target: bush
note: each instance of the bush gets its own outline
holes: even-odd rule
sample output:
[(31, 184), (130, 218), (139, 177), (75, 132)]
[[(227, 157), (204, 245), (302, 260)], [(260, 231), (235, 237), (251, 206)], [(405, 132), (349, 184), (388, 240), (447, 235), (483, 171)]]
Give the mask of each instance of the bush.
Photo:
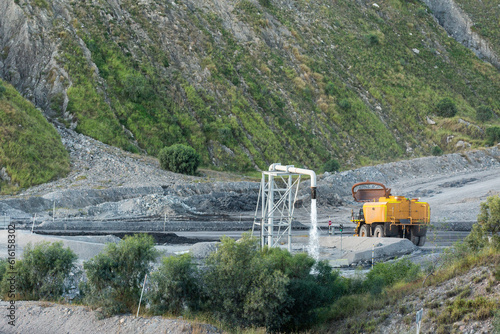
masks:
[(259, 0), (260, 5), (264, 7), (270, 8), (271, 6), (271, 0)]
[(162, 168), (178, 173), (193, 175), (195, 174), (198, 167), (200, 165), (201, 159), (200, 155), (191, 147), (184, 145), (180, 144), (176, 144), (169, 147), (164, 148), (160, 151), (159, 156), (160, 164)]
[(454, 102), (449, 98), (443, 98), (437, 105), (437, 115), (443, 117), (451, 117), (455, 116), (457, 112), (457, 108)]
[(366, 35), (365, 34), (364, 39), (367, 45), (371, 46), (380, 44), (380, 40), (378, 35), (374, 33), (370, 33)]
[(332, 96), (336, 94), (337, 92), (337, 90), (333, 82), (329, 81), (328, 82), (325, 87), (325, 93), (330, 96)]
[(89, 304), (103, 308), (103, 313), (108, 316), (116, 313), (129, 312), (133, 312), (137, 306), (139, 301), (142, 285), (145, 275), (150, 271), (151, 267), (150, 263), (155, 260), (157, 256), (157, 252), (154, 247), (154, 239), (149, 235), (141, 235), (127, 236), (117, 244), (111, 243), (107, 244), (105, 250), (88, 261), (84, 262), (84, 268), (86, 272), (88, 280), (81, 288), (84, 295), (84, 301)]
[(6, 89), (1, 83), (0, 85), (0, 98), (2, 98), (6, 90)]
[(342, 109), (347, 110), (351, 108), (351, 104), (348, 99), (345, 98), (339, 101), (339, 105)]
[(167, 312), (176, 315), (181, 314), (184, 309), (197, 310), (200, 305), (200, 287), (198, 283), (200, 278), (192, 259), (188, 253), (182, 255), (163, 258), (162, 263), (158, 270), (151, 275), (150, 286), (150, 290), (147, 296), (151, 305), (151, 311), (155, 314), (159, 315)]
[(418, 279), (420, 272), (420, 266), (411, 262), (409, 259), (403, 258), (394, 262), (378, 263), (370, 270), (366, 276), (366, 280), (364, 281), (365, 289), (373, 294), (380, 293), (384, 287), (394, 285), (395, 283), (403, 281), (408, 282)]
[(500, 141), (500, 127), (496, 126), (494, 126), (486, 129), (487, 144), (489, 145), (493, 145), (498, 142)]
[(340, 164), (336, 159), (332, 159), (325, 163), (325, 164), (323, 167), (323, 172), (335, 172), (339, 171), (340, 167)]
[[(50, 243), (46, 242), (38, 243), (34, 246), (30, 243), (24, 248), (23, 258), (15, 263), (14, 271), (17, 272), (16, 279), (16, 289), (17, 299), (40, 300), (56, 300), (61, 297), (65, 290), (64, 281), (68, 276), (73, 267), (77, 257), (71, 249), (67, 248), (63, 248), (63, 242), (58, 242)], [(4, 296), (8, 294), (10, 286), (9, 275), (5, 275), (2, 280), (1, 287), (1, 291)]]
[(443, 153), (442, 149), (438, 146), (434, 146), (431, 151), (431, 154), (434, 156), (439, 156), (443, 154)]
[[(258, 240), (247, 235), (237, 242), (229, 238), (224, 238), (217, 252), (212, 254), (207, 261), (207, 270), (203, 276), (203, 283), (205, 287), (205, 311), (212, 313), (216, 318), (233, 327), (239, 326), (246, 327), (250, 326), (265, 327), (269, 331), (295, 331), (308, 327), (316, 320), (318, 308), (332, 302), (334, 298), (340, 296), (342, 289), (337, 280), (338, 274), (333, 272), (328, 264), (321, 262), (316, 264), (314, 260), (305, 254), (292, 255), (288, 251), (277, 248), (267, 248), (259, 250)], [(312, 274), (313, 267), (316, 273)]]
[(500, 249), (500, 196), (491, 196), (487, 198), (486, 202), (481, 203), (481, 209), (477, 223), (473, 225), (471, 233), (467, 236), (465, 240), (468, 246), (473, 250), (478, 250), (484, 248), (488, 243), (488, 238), (491, 237), (492, 244), (495, 248)]
[(485, 122), (490, 120), (492, 118), (493, 114), (493, 112), (491, 108), (487, 106), (483, 105), (481, 105), (476, 111), (476, 119), (481, 122)]
[[(222, 243), (217, 252), (212, 254), (207, 260), (208, 269), (203, 278), (206, 288), (205, 292), (207, 299), (206, 307), (216, 318), (233, 327), (254, 325), (259, 326), (267, 325), (271, 327), (279, 326), (289, 318), (286, 314), (281, 315), (282, 306), (288, 302), (286, 294), (286, 285), (288, 281), (283, 274), (278, 273), (272, 278), (275, 282), (274, 286), (267, 278), (267, 274), (262, 262), (262, 258), (258, 250), (258, 243), (257, 239), (246, 236), (238, 242), (226, 237), (222, 239)], [(259, 296), (264, 298), (256, 302)]]

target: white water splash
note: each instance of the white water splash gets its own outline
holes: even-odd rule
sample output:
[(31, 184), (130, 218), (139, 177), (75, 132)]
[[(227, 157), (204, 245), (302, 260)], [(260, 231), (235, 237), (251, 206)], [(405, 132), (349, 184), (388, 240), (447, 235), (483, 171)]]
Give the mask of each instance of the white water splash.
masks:
[(319, 236), (317, 224), (317, 212), (316, 199), (312, 199), (311, 204), (311, 224), (309, 236), (309, 241), (308, 252), (311, 257), (317, 262), (319, 261)]

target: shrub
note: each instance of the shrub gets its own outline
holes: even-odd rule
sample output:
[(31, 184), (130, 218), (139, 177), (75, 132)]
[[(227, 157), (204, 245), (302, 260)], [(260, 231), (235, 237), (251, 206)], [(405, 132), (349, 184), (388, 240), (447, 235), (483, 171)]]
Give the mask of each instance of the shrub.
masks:
[(339, 171), (340, 167), (340, 164), (336, 159), (332, 159), (325, 163), (325, 164), (323, 167), (323, 172), (335, 172)]
[[(258, 243), (257, 239), (246, 236), (238, 242), (226, 237), (222, 239), (222, 243), (217, 252), (212, 254), (207, 260), (208, 269), (204, 276), (204, 283), (206, 287), (207, 308), (215, 317), (231, 326), (248, 326), (252, 324), (259, 326), (267, 325), (272, 326), (279, 326), (289, 318), (284, 313), (282, 319), (279, 315), (283, 304), (287, 304), (286, 288), (287, 280), (284, 275), (277, 273), (273, 279), (277, 282), (272, 286), (270, 281), (266, 281), (266, 274), (258, 248)], [(259, 301), (260, 305), (256, 303), (258, 296), (265, 297)]]
[(351, 105), (348, 99), (345, 98), (339, 101), (339, 105), (342, 109), (347, 110), (351, 108)]
[(481, 105), (476, 111), (476, 119), (481, 122), (485, 122), (490, 120), (492, 118), (493, 114), (493, 112), (491, 108), (487, 106), (483, 105)]
[[(22, 259), (17, 261), (13, 271), (17, 272), (16, 279), (16, 293), (20, 299), (39, 300), (56, 300), (61, 297), (65, 290), (64, 281), (68, 276), (73, 267), (77, 257), (71, 249), (67, 248), (63, 248), (63, 242), (57, 242), (52, 243), (44, 242), (34, 244), (34, 246), (30, 243), (25, 247)], [(9, 275), (4, 275), (1, 286), (1, 291), (4, 296), (8, 293), (10, 285), (9, 279)]]
[(432, 148), (431, 153), (434, 156), (439, 156), (443, 154), (443, 153), (442, 149), (438, 146), (437, 145)]
[(333, 82), (329, 81), (326, 85), (325, 88), (325, 92), (326, 94), (331, 96), (336, 94), (337, 91), (335, 86)]
[(0, 283), (3, 279), (3, 277), (5, 274), (7, 272), (9, 263), (8, 262), (6, 259), (0, 259)]
[[(316, 265), (314, 260), (305, 254), (292, 255), (288, 251), (277, 248), (267, 248), (259, 250), (258, 240), (247, 235), (237, 242), (229, 238), (224, 238), (217, 252), (212, 254), (207, 261), (207, 270), (203, 276), (203, 283), (205, 287), (205, 310), (230, 326), (248, 326), (265, 327), (269, 331), (295, 331), (306, 328), (316, 320), (318, 308), (325, 305), (341, 294), (342, 289), (337, 279), (339, 274), (333, 272), (328, 264), (321, 262)], [(311, 273), (315, 267), (315, 274)]]
[(151, 275), (150, 284), (150, 290), (147, 295), (151, 305), (151, 311), (155, 314), (162, 314), (166, 312), (177, 315), (181, 314), (184, 309), (197, 310), (200, 305), (200, 296), (199, 275), (189, 253), (181, 255), (163, 258), (162, 263), (157, 271)]
[(5, 93), (6, 89), (1, 83), (0, 86), (0, 98), (2, 98), (4, 93)]
[(495, 143), (500, 141), (500, 127), (496, 126), (494, 126), (486, 129), (487, 144), (490, 145), (494, 145)]
[(380, 263), (376, 264), (370, 272), (366, 275), (366, 279), (364, 282), (366, 290), (374, 294), (380, 293), (385, 286), (390, 286), (402, 281), (409, 282), (419, 278), (420, 270), (420, 266), (411, 262), (409, 259), (403, 258), (399, 260), (391, 263), (390, 262)]
[(457, 112), (457, 108), (454, 102), (449, 98), (443, 98), (437, 105), (437, 115), (443, 117), (451, 117), (455, 116)]
[(159, 156), (160, 163), (162, 168), (178, 173), (194, 175), (200, 163), (201, 159), (200, 155), (191, 147), (184, 145), (180, 144), (176, 144), (169, 147), (164, 148), (160, 151)]
[(103, 251), (88, 261), (84, 262), (84, 267), (89, 281), (81, 287), (84, 294), (84, 301), (91, 305), (102, 307), (104, 315), (111, 315), (115, 313), (126, 312), (133, 312), (137, 306), (140, 296), (142, 284), (145, 276), (151, 269), (150, 263), (155, 260), (157, 256), (157, 252), (154, 247), (154, 239), (149, 235), (142, 235), (126, 236), (119, 244), (109, 243)]
[(261, 6), (270, 8), (271, 6), (271, 0), (259, 0), (259, 2)]
[(373, 33), (370, 33), (364, 36), (364, 37), (366, 44), (370, 46), (377, 45), (380, 43), (379, 37), (377, 34)]
[(496, 196), (491, 196), (487, 198), (486, 202), (481, 203), (481, 210), (479, 215), (477, 224), (479, 225), (485, 236), (490, 236), (494, 247), (500, 248), (500, 196)]

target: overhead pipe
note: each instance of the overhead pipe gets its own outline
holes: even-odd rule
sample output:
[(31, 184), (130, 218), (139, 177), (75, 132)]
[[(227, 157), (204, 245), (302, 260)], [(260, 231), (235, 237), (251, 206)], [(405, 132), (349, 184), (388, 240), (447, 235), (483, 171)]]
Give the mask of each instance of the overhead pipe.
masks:
[(317, 189), (316, 177), (316, 173), (312, 170), (304, 169), (300, 168), (296, 168), (292, 165), (290, 165), (284, 166), (279, 163), (274, 163), (269, 166), (269, 171), (281, 171), (289, 173), (297, 174), (308, 175), (311, 177), (311, 199), (316, 199), (317, 195), (316, 189)]

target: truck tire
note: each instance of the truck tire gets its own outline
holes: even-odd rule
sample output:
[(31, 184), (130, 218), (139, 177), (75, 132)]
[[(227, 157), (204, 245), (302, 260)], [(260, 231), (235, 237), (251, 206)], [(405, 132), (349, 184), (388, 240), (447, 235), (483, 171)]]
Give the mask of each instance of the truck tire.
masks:
[(426, 240), (426, 236), (420, 236), (418, 244), (418, 246), (423, 246), (425, 244)]
[(373, 236), (377, 238), (385, 237), (384, 233), (384, 229), (382, 225), (377, 225), (374, 230)]
[(410, 233), (410, 240), (414, 245), (418, 246), (420, 238), (421, 237), (417, 236), (414, 230), (414, 228), (411, 228)]
[(370, 237), (370, 231), (371, 229), (369, 225), (365, 224), (361, 226), (359, 234), (360, 237)]

